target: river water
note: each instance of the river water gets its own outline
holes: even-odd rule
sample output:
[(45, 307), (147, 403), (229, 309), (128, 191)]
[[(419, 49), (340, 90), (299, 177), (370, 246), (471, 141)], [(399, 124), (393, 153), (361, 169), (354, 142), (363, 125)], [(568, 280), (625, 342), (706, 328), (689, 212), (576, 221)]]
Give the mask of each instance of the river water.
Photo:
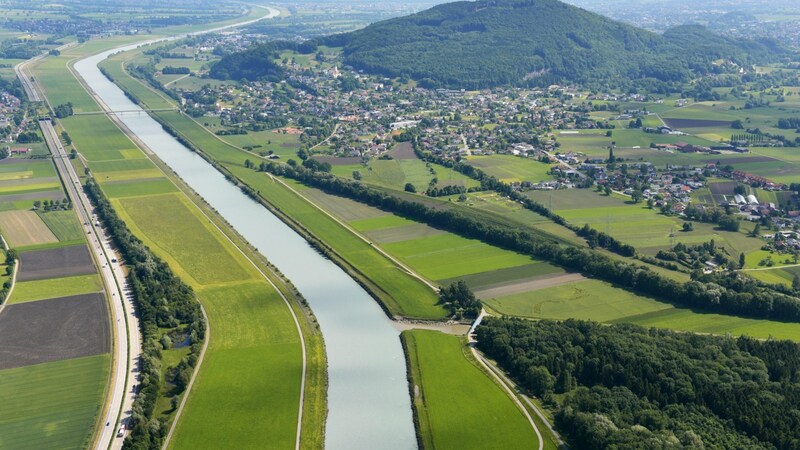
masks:
[(220, 173), (198, 155), (190, 151), (162, 129), (161, 125), (144, 113), (126, 113), (142, 110), (100, 72), (97, 65), (113, 53), (134, 49), (138, 45), (130, 45), (91, 56), (75, 63), (74, 68), (96, 95), (113, 111), (127, 111), (119, 116), (120, 120), (274, 265), (290, 279), (307, 300), (317, 318), (324, 337), (328, 362), (328, 412), (325, 443), (328, 450), (379, 449), (417, 449), (406, 375), (407, 369), (397, 330), (372, 298), (340, 268), (320, 255), (299, 235), (264, 208), (246, 196)]

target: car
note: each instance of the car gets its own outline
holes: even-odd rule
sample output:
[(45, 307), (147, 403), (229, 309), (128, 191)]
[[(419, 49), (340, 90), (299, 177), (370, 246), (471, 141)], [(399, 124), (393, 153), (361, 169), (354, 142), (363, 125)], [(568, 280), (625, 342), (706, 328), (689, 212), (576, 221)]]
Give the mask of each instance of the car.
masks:
[(126, 427), (125, 429), (125, 425), (122, 425), (119, 429), (117, 435), (117, 437), (123, 437), (125, 433)]

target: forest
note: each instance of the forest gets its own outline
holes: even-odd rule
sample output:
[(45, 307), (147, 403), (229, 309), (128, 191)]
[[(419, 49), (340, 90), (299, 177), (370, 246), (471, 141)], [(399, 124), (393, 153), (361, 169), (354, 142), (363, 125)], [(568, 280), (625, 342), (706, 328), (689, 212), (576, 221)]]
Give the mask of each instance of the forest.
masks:
[(694, 77), (729, 70), (712, 62), (722, 58), (744, 67), (782, 57), (786, 53), (777, 43), (739, 40), (718, 36), (699, 26), (682, 26), (660, 35), (618, 22), (556, 0), (495, 0), (443, 4), (413, 15), (379, 22), (357, 31), (317, 39), (317, 43), (344, 48), (345, 62), (359, 70), (391, 77), (409, 77), (420, 81), (420, 86), (475, 89), (503, 85), (524, 85), (543, 86), (565, 82), (594, 83), (603, 86), (646, 86), (651, 90), (680, 91), (680, 84)]
[(794, 342), (710, 336), (643, 328), (632, 325), (603, 325), (593, 322), (573, 320), (558, 322), (487, 317), (477, 329), (478, 348), (494, 359), (525, 388), (555, 407), (555, 424), (574, 448), (589, 449), (627, 448), (796, 449), (800, 443), (800, 347)]

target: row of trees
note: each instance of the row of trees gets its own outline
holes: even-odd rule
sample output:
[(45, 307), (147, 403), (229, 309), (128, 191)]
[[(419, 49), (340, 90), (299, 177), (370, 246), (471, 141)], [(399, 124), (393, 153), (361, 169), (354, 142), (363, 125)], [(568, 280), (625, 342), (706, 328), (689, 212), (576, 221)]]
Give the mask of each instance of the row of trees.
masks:
[[(260, 166), (264, 171), (298, 180), (314, 187), (389, 211), (412, 220), (419, 221), (466, 237), (480, 240), (489, 244), (548, 261), (572, 271), (580, 272), (665, 301), (680, 306), (736, 315), (785, 321), (800, 322), (800, 299), (789, 294), (781, 293), (761, 284), (730, 282), (729, 288), (710, 281), (704, 282), (694, 280), (684, 284), (659, 274), (643, 266), (614, 259), (590, 249), (562, 245), (555, 241), (543, 239), (525, 230), (494, 225), (469, 217), (450, 209), (435, 209), (418, 202), (403, 200), (385, 192), (370, 188), (356, 181), (342, 179), (330, 174), (314, 171), (305, 167), (281, 165), (270, 162)], [(749, 278), (735, 272), (732, 278)]]
[(800, 441), (800, 345), (787, 341), (759, 341), (749, 338), (714, 337), (622, 325), (607, 326), (592, 322), (569, 320), (565, 322), (489, 318), (477, 329), (478, 347), (494, 359), (524, 387), (554, 405), (554, 394), (565, 394), (556, 407), (556, 424), (574, 448), (589, 449), (625, 448), (711, 448), (796, 449)]
[(198, 302), (192, 289), (178, 278), (164, 261), (153, 254), (139, 239), (135, 237), (116, 213), (94, 180), (90, 179), (86, 182), (85, 189), (93, 203), (97, 213), (107, 228), (114, 244), (120, 251), (129, 270), (128, 282), (132, 292), (140, 322), (143, 344), (139, 390), (133, 405), (130, 426), (131, 432), (124, 444), (125, 449), (160, 449), (167, 430), (167, 421), (153, 418), (155, 405), (164, 384), (162, 377), (162, 353), (161, 330), (179, 330), (188, 335), (191, 343), (190, 353), (174, 368), (168, 372), (175, 387), (173, 394), (177, 395), (182, 392), (197, 361), (205, 335), (205, 322)]

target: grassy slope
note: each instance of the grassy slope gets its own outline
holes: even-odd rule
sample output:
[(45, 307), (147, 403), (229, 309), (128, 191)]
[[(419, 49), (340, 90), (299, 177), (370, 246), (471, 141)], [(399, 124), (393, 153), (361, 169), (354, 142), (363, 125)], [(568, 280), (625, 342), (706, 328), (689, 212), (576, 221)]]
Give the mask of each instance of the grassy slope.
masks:
[[(275, 418), (273, 422), (289, 423), (297, 419), (299, 398), (299, 384), (300, 350), (297, 340), (278, 345), (263, 341), (248, 342), (249, 347), (233, 350), (227, 354), (241, 353), (235, 359), (215, 352), (219, 349), (237, 347), (239, 340), (225, 341), (232, 336), (227, 333), (215, 334), (215, 330), (224, 328), (227, 323), (254, 323), (248, 317), (258, 317), (258, 325), (276, 333), (297, 334), (282, 301), (276, 308), (274, 291), (257, 274), (251, 264), (245, 261), (219, 231), (200, 223), (196, 206), (182, 200), (183, 207), (191, 211), (188, 215), (165, 214), (158, 222), (163, 227), (174, 229), (187, 225), (177, 221), (187, 217), (193, 218), (193, 252), (178, 255), (180, 260), (171, 257), (164, 249), (176, 245), (174, 233), (169, 230), (154, 230), (144, 237), (158, 255), (168, 260), (177, 273), (189, 275), (187, 280), (197, 290), (200, 301), (207, 305), (212, 344), (200, 372), (200, 380), (190, 395), (189, 401), (193, 405), (184, 412), (181, 424), (185, 421), (190, 430), (198, 417), (206, 424), (213, 424), (220, 436), (240, 435), (238, 424), (246, 424), (249, 432), (238, 436), (240, 447), (257, 446), (267, 434), (279, 442), (294, 441), (295, 427), (274, 428), (267, 422), (255, 424), (250, 422), (252, 407), (257, 404)], [(164, 176), (157, 168), (125, 167), (125, 161), (143, 159), (144, 155), (103, 115), (70, 117), (63, 122), (73, 139), (75, 146), (89, 161), (89, 165), (98, 164), (101, 171), (94, 173), (102, 183), (129, 169), (133, 175), (128, 178)], [(65, 76), (65, 59), (60, 59), (60, 72), (53, 67), (43, 76), (37, 72), (37, 79), (44, 83), (57, 78), (50, 90), (70, 96), (74, 104), (84, 105), (84, 110), (96, 110), (97, 106), (88, 105), (88, 96), (76, 80)], [(231, 255), (238, 269), (224, 269), (245, 272), (245, 278), (210, 275), (208, 263), (199, 264), (189, 259), (204, 247), (221, 249), (218, 255)], [(264, 375), (265, 366), (279, 360), (281, 369), (286, 371), (277, 384), (254, 386), (247, 384), (242, 387), (242, 395), (228, 396), (232, 376), (241, 379), (257, 380)], [(251, 408), (220, 409), (212, 402), (203, 401), (208, 395), (224, 398), (234, 406), (237, 402), (249, 404)], [(259, 286), (263, 295), (253, 302), (252, 289), (243, 289), (241, 281)], [(223, 297), (229, 314), (219, 315), (220, 310), (209, 306), (215, 300)], [(320, 420), (307, 424), (315, 436), (323, 425)], [(206, 291), (197, 279), (211, 283), (226, 283)], [(287, 402), (271, 407), (267, 400), (283, 396)], [(146, 205), (138, 209), (146, 211), (137, 220), (142, 221), (152, 217)], [(139, 226), (152, 228), (153, 223), (127, 222), (133, 229)], [(180, 432), (173, 445), (184, 446), (183, 438), (192, 439)], [(69, 53), (70, 59), (85, 53), (79, 49)], [(310, 397), (315, 401), (325, 400), (313, 393)], [(120, 162), (114, 167), (109, 167), (108, 160)], [(48, 58), (48, 66), (55, 64)]]
[(0, 426), (0, 448), (17, 449), (71, 448), (85, 447), (88, 443), (95, 418), (100, 411), (110, 360), (109, 354), (68, 360), (0, 371)]
[(511, 448), (515, 449), (536, 448), (537, 438), (524, 416), (503, 390), (478, 368), (465, 347), (461, 338), (433, 331), (415, 330), (403, 332), (401, 336), (405, 343), (414, 385), (419, 387), (420, 394), (413, 402), (418, 416), (420, 436), (425, 448), (460, 449)]

